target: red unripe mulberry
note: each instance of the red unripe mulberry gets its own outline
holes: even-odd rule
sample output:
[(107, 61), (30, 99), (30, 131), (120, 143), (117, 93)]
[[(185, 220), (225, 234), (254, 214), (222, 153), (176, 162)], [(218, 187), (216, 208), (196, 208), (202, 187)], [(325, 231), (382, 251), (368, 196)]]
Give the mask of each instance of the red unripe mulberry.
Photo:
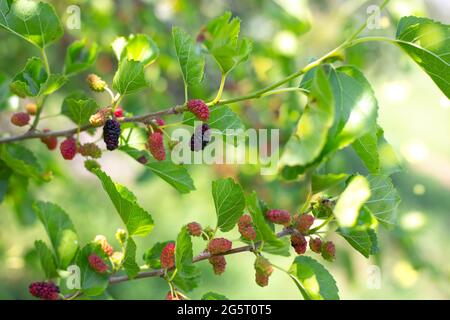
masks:
[(320, 238), (311, 238), (309, 241), (309, 246), (312, 251), (317, 253), (321, 253), (322, 242)]
[(232, 248), (232, 242), (224, 238), (215, 238), (210, 241), (208, 245), (208, 250), (212, 255), (224, 253), (228, 251)]
[(187, 224), (187, 229), (188, 231), (191, 236), (196, 236), (198, 237), (202, 235), (202, 227), (199, 223), (195, 222), (190, 222), (192, 223)]
[[(53, 150), (56, 149), (58, 141), (57, 142), (57, 137), (53, 136), (48, 136), (46, 137), (42, 137), (40, 140), (46, 145), (49, 150)], [(43, 132), (48, 132), (51, 130), (47, 129), (44, 129)]]
[(34, 282), (29, 285), (29, 291), (32, 296), (39, 298), (43, 300), (58, 300), (59, 298), (59, 294), (60, 290), (59, 289), (54, 283), (50, 282)]
[(274, 210), (269, 210), (266, 214), (267, 217), (269, 221), (276, 224), (287, 225), (290, 223), (291, 217), (290, 213), (288, 211), (284, 210), (272, 209)]
[(298, 216), (298, 217), (295, 222), (295, 227), (298, 231), (302, 233), (306, 233), (314, 223), (314, 218), (312, 215), (305, 214)]
[(154, 132), (149, 135), (148, 140), (147, 147), (150, 152), (156, 160), (161, 161), (165, 160), (166, 158), (166, 154), (164, 145), (163, 136), (161, 132)]
[(60, 146), (60, 151), (64, 159), (68, 160), (72, 160), (75, 156), (77, 152), (77, 145), (76, 140), (71, 137), (63, 141)]
[(19, 113), (14, 113), (11, 118), (11, 123), (15, 125), (20, 127), (28, 125), (28, 124), (30, 120), (30, 116), (28, 113), (24, 112), (17, 112)]
[(209, 109), (208, 107), (203, 100), (199, 99), (193, 99), (188, 102), (187, 106), (188, 110), (194, 114), (199, 120), (203, 121), (207, 121), (209, 118)]
[(116, 108), (114, 112), (114, 116), (117, 118), (123, 117), (123, 110), (120, 106)]
[(161, 266), (161, 267), (165, 269), (169, 269), (175, 266), (175, 243), (173, 242), (169, 242), (163, 249), (160, 256)]
[(102, 258), (97, 255), (93, 253), (94, 254), (89, 255), (88, 260), (88, 262), (91, 268), (95, 271), (99, 273), (103, 273), (107, 272), (109, 268), (107, 264), (104, 262)]
[(294, 248), (296, 253), (300, 255), (305, 253), (307, 248), (307, 241), (305, 237), (303, 235), (299, 234), (292, 234), (291, 237), (291, 244), (293, 248)]
[(321, 250), (322, 256), (325, 260), (332, 261), (335, 259), (335, 246), (333, 242), (329, 241), (328, 241), (324, 243)]
[(256, 272), (255, 275), (255, 281), (260, 287), (264, 287), (268, 285), (269, 280), (269, 276)]
[(238, 228), (241, 235), (244, 239), (251, 240), (255, 240), (257, 235), (255, 230), (253, 226), (251, 217), (248, 215), (244, 215), (242, 216), (241, 216), (238, 222)]
[(214, 273), (217, 275), (219, 275), (225, 272), (226, 266), (226, 260), (224, 256), (218, 255), (220, 256), (213, 256), (208, 259), (208, 260), (213, 267)]

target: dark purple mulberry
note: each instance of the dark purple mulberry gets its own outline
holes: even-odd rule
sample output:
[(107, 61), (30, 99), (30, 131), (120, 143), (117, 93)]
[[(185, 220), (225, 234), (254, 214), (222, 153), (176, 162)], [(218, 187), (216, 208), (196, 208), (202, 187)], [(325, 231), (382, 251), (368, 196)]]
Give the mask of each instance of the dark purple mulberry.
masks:
[(119, 141), (119, 137), (121, 132), (120, 124), (117, 120), (108, 119), (105, 124), (103, 128), (103, 135), (104, 141), (107, 147), (107, 149), (111, 151), (118, 148)]
[(29, 289), (30, 294), (34, 296), (35, 297), (45, 300), (57, 300), (59, 297), (59, 293), (60, 291), (58, 287), (54, 283), (50, 282), (35, 282), (30, 284)]
[(208, 144), (211, 140), (211, 132), (210, 127), (206, 124), (202, 124), (201, 126), (197, 126), (195, 129), (194, 133), (191, 137), (190, 145), (191, 151), (199, 151), (204, 149)]

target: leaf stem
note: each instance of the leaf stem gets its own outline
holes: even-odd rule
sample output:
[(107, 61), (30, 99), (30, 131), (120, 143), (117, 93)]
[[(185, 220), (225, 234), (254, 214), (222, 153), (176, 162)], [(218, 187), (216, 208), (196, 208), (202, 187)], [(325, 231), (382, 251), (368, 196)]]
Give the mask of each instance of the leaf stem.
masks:
[(217, 95), (216, 96), (213, 101), (212, 101), (206, 104), (209, 106), (213, 106), (217, 104), (221, 98), (223, 93), (224, 88), (227, 74), (222, 73), (221, 76), (221, 80)]

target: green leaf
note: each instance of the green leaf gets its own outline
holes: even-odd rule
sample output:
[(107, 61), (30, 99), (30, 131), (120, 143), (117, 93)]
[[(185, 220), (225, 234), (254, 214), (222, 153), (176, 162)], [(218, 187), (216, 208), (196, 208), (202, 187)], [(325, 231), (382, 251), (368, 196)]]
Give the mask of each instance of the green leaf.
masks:
[(11, 91), (20, 97), (24, 98), (27, 97), (35, 97), (41, 95), (48, 95), (54, 92), (63, 86), (67, 82), (67, 78), (65, 76), (57, 74), (48, 75), (41, 60), (35, 57), (29, 59), (24, 69), (15, 76), (10, 86)]
[(81, 279), (80, 279), (83, 295), (90, 296), (96, 296), (100, 295), (105, 291), (107, 287), (109, 282), (109, 278), (108, 273), (103, 273), (101, 274), (93, 270), (89, 265), (88, 258), (91, 254), (95, 254), (102, 258), (107, 264), (108, 262), (104, 253), (101, 249), (100, 245), (92, 242), (83, 247), (77, 257), (77, 264), (80, 269), (81, 275)]
[(401, 200), (392, 182), (391, 178), (385, 175), (370, 175), (366, 177), (370, 187), (371, 196), (365, 204), (365, 206), (376, 219), (385, 227), (391, 227), (395, 224), (396, 218), (396, 212)]
[(158, 242), (153, 245), (153, 247), (147, 250), (143, 257), (145, 264), (149, 267), (154, 269), (158, 269), (162, 267), (161, 266), (160, 258), (163, 248), (171, 241), (167, 241), (165, 242)]
[(217, 180), (212, 182), (212, 195), (214, 200), (217, 217), (217, 226), (222, 232), (226, 232), (232, 230), (243, 213), (245, 206), (245, 197), (240, 185), (234, 182), (235, 181), (231, 178)]
[(356, 140), (352, 145), (353, 148), (363, 162), (370, 173), (375, 174), (391, 174), (399, 171), (401, 168), (400, 162), (392, 146), (385, 140), (382, 129), (378, 127), (378, 130), (370, 132)]
[(329, 130), (333, 123), (334, 116), (333, 97), (330, 85), (326, 76), (322, 68), (319, 68), (314, 76), (310, 96), (310, 101), (299, 121), (296, 129), (285, 146), (281, 161), (282, 166), (290, 167), (294, 167), (296, 172), (302, 172), (308, 166), (312, 164), (319, 156), (326, 144)]
[(214, 57), (220, 68), (223, 74), (227, 74), (240, 63), (247, 60), (252, 48), (251, 40), (245, 39), (239, 39), (240, 25), (240, 18), (235, 17), (231, 19), (231, 12), (226, 12), (225, 14), (212, 20), (206, 25), (205, 31), (205, 39), (204, 43), (210, 54)]
[(23, 176), (31, 178), (37, 181), (49, 181), (49, 178), (45, 174), (42, 168), (38, 162), (36, 158), (32, 152), (20, 144), (4, 144), (0, 146), (0, 159), (11, 169), (16, 173)]
[(145, 67), (149, 65), (155, 61), (158, 57), (160, 52), (158, 47), (154, 41), (148, 36), (143, 34), (137, 34), (135, 35), (130, 35), (128, 39), (124, 37), (120, 37), (115, 40), (112, 45), (114, 51), (118, 60), (118, 61), (127, 60), (141, 62)]
[(185, 265), (183, 269), (183, 273), (181, 273), (177, 272), (173, 281), (176, 287), (186, 292), (192, 291), (194, 289), (198, 287), (200, 279), (200, 270), (194, 265)]
[[(9, 182), (12, 172), (10, 168), (6, 166), (4, 162), (0, 160), (0, 204), (1, 204), (8, 189)], [(1, 153), (0, 156), (1, 158)]]
[(340, 196), (335, 206), (334, 210), (334, 214), (340, 226), (345, 227), (351, 227), (355, 225), (359, 214), (360, 210), (366, 201), (370, 198), (371, 194), (369, 183), (365, 177), (358, 175), (353, 177), (342, 194)]
[(324, 151), (326, 153), (343, 148), (362, 136), (367, 133), (376, 130), (376, 124), (378, 109), (378, 104), (373, 91), (369, 83), (362, 73), (357, 68), (350, 66), (345, 66), (330, 70), (330, 82), (333, 93), (335, 106), (335, 117), (333, 126), (328, 133), (330, 138)]
[(192, 241), (187, 229), (186, 226), (183, 226), (177, 237), (175, 251), (175, 264), (177, 271), (176, 275), (174, 280), (177, 285), (184, 290), (189, 291), (193, 289), (198, 286), (198, 279), (200, 276), (200, 272), (198, 268), (193, 264), (193, 256)]
[(213, 292), (207, 292), (202, 296), (201, 300), (229, 300), (226, 296)]
[(285, 242), (278, 238), (274, 232), (271, 227), (266, 221), (259, 201), (256, 192), (254, 192), (247, 197), (247, 208), (252, 218), (256, 231), (258, 240), (262, 240), (273, 248), (285, 248)]
[(183, 79), (186, 87), (187, 88), (191, 86), (199, 85), (203, 79), (204, 73), (205, 60), (202, 54), (197, 48), (195, 43), (189, 34), (177, 27), (172, 28), (172, 35), (174, 40), (175, 48), (179, 64), (183, 75)]
[(44, 48), (53, 42), (58, 40), (63, 36), (64, 32), (61, 22), (55, 11), (54, 7), (47, 3), (41, 2), (37, 3), (29, 0), (0, 0), (0, 26), (14, 34), (26, 40), (40, 48)]
[(106, 191), (125, 225), (130, 236), (146, 236), (151, 232), (154, 226), (153, 220), (150, 214), (139, 206), (134, 195), (125, 187), (112, 181), (108, 175), (99, 169), (94, 169), (92, 172), (99, 178), (105, 191)]
[(327, 190), (336, 186), (342, 183), (348, 179), (349, 175), (347, 174), (328, 174), (324, 175), (312, 175), (312, 193), (314, 194)]
[(6, 109), (9, 96), (10, 96), (10, 91), (9, 87), (10, 81), (9, 79), (4, 73), (0, 72), (0, 111)]
[(66, 269), (70, 264), (74, 258), (79, 248), (78, 240), (78, 236), (72, 223), (68, 215), (58, 206), (51, 203), (37, 202), (33, 204), (33, 208), (45, 228), (57, 257), (58, 265), (59, 269)]
[(89, 45), (87, 39), (83, 38), (82, 40), (78, 40), (73, 42), (67, 49), (65, 58), (64, 73), (66, 75), (74, 75), (83, 71), (87, 69), (92, 66), (95, 62), (98, 52), (98, 46), (95, 42)]
[(130, 156), (136, 160), (142, 159), (143, 156), (147, 159), (147, 163), (144, 166), (162, 179), (168, 183), (173, 187), (179, 192), (183, 194), (188, 193), (196, 189), (192, 179), (186, 169), (186, 168), (181, 165), (174, 164), (171, 160), (160, 161), (156, 161), (147, 151), (143, 150), (138, 150), (134, 148), (128, 146), (124, 146), (119, 149), (126, 153)]
[(308, 300), (339, 300), (338, 290), (336, 283), (332, 275), (319, 263), (310, 257), (304, 256), (299, 256), (295, 258), (289, 272), (298, 282), (303, 290), (301, 290), (303, 297)]
[(94, 99), (90, 98), (82, 92), (73, 92), (65, 98), (62, 104), (61, 109), (61, 113), (66, 116), (73, 121), (76, 125), (81, 126), (85, 124), (89, 123), (90, 116), (94, 114), (99, 108), (98, 104)]
[(58, 276), (56, 264), (54, 256), (52, 252), (43, 241), (39, 240), (38, 240), (33, 244), (35, 244), (35, 248), (41, 264), (41, 266), (44, 272), (46, 279), (50, 279), (54, 278)]
[(148, 83), (145, 77), (144, 67), (145, 67), (144, 63), (132, 60), (124, 59), (120, 61), (118, 70), (115, 75), (113, 81), (113, 88), (121, 94), (124, 95), (134, 93), (148, 87)]
[(377, 237), (375, 232), (373, 229), (361, 230), (356, 229), (352, 228), (338, 228), (337, 233), (343, 237), (348, 243), (365, 257), (367, 258), (371, 255), (375, 254), (378, 250)]
[(129, 278), (132, 279), (139, 273), (140, 269), (139, 265), (136, 262), (136, 245), (132, 238), (130, 236), (127, 241), (123, 263), (123, 266)]
[(396, 43), (428, 74), (447, 97), (450, 98), (450, 25), (440, 23), (427, 18), (421, 18), (410, 16), (401, 19), (398, 24), (396, 37), (397, 39)]

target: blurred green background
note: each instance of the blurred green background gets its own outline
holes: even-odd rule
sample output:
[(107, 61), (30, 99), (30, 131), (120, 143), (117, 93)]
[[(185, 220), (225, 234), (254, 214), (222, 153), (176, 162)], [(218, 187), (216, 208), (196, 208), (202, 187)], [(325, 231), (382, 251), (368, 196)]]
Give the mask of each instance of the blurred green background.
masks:
[[(397, 225), (392, 231), (380, 231), (380, 254), (367, 260), (341, 239), (333, 237), (337, 245), (337, 260), (333, 263), (324, 262), (337, 281), (342, 299), (450, 299), (450, 249), (448, 245), (450, 221), (450, 102), (426, 75), (399, 50), (387, 44), (370, 43), (353, 48), (347, 52), (346, 62), (362, 68), (373, 87), (380, 104), (379, 122), (403, 162), (403, 171), (394, 175), (394, 181), (402, 198)], [(66, 47), (74, 40), (85, 37), (100, 44), (102, 49), (94, 71), (110, 82), (117, 66), (109, 44), (118, 36), (139, 33), (150, 34), (161, 49), (161, 56), (148, 70), (151, 87), (144, 92), (127, 97), (122, 103), (123, 109), (137, 114), (162, 109), (183, 101), (183, 87), (170, 33), (172, 25), (178, 25), (195, 36), (206, 21), (229, 10), (242, 19), (241, 33), (253, 39), (254, 49), (249, 61), (239, 66), (227, 80), (226, 97), (244, 94), (281, 78), (335, 47), (367, 17), (367, 8), (374, 1), (304, 0), (191, 1), (179, 0), (115, 1), (109, 0), (83, 1), (58, 1), (49, 1), (54, 5), (65, 23), (69, 14), (67, 8), (75, 3), (81, 10), (81, 30), (67, 30), (63, 40), (49, 48), (49, 59), (54, 70), (62, 69)], [(104, 234), (114, 243), (114, 232), (122, 223), (96, 178), (84, 169), (81, 156), (70, 162), (62, 160), (58, 152), (49, 153), (39, 141), (28, 141), (27, 145), (54, 174), (53, 182), (43, 185), (29, 184), (27, 188), (21, 180), (15, 182), (13, 191), (0, 206), (0, 299), (28, 299), (27, 284), (43, 277), (33, 250), (34, 239), (48, 239), (30, 207), (32, 199), (56, 202), (68, 212), (83, 242), (88, 242), (98, 234)], [(297, 186), (274, 181), (274, 177), (260, 177), (258, 168), (248, 166), (193, 166), (189, 168), (198, 190), (187, 195), (180, 195), (163, 181), (148, 173), (138, 164), (119, 152), (107, 153), (100, 161), (104, 170), (116, 181), (125, 185), (135, 193), (141, 206), (152, 214), (156, 227), (151, 235), (138, 241), (138, 257), (155, 242), (174, 239), (181, 225), (195, 220), (204, 225), (215, 223), (214, 205), (210, 193), (211, 181), (222, 176), (238, 177), (247, 193), (255, 189), (270, 206), (296, 210)], [(202, 284), (188, 296), (198, 299), (204, 292), (215, 291), (235, 299), (300, 299), (300, 294), (294, 284), (282, 272), (274, 272), (268, 287), (260, 288), (254, 283), (253, 254), (240, 254), (227, 257), (228, 271), (221, 276), (214, 276), (208, 262), (199, 263), (203, 273)], [(231, 105), (249, 127), (282, 127), (281, 138), (286, 140), (304, 102), (293, 93)], [(426, 16), (446, 23), (450, 23), (450, 11), (448, 0), (421, 1), (392, 0), (380, 21), (382, 29), (365, 31), (366, 35), (394, 36), (396, 23), (401, 16), (410, 15)], [(0, 29), (0, 70), (11, 77), (21, 69), (29, 57), (39, 55), (33, 47)], [(120, 299), (163, 299), (169, 288), (162, 279), (145, 279), (112, 286), (109, 291), (112, 297)], [(46, 115), (57, 114), (66, 94), (76, 88), (88, 89), (84, 81), (86, 73), (75, 78), (63, 89), (49, 99), (46, 108)], [(204, 85), (193, 92), (200, 98), (214, 97), (220, 78), (217, 68), (208, 60)], [(353, 152), (340, 152), (332, 165), (344, 171), (365, 170)], [(12, 110), (23, 107), (26, 102), (11, 99), (7, 111), (0, 113), (0, 130), (20, 134), (20, 129), (11, 128), (8, 123)], [(44, 125), (56, 129), (73, 126), (62, 117), (43, 120)], [(275, 256), (270, 259), (278, 265), (288, 268), (293, 259)], [(108, 95), (94, 95), (99, 103), (108, 104)], [(202, 241), (195, 239), (195, 252), (202, 250)], [(237, 240), (238, 234), (235, 229), (229, 238)], [(380, 286), (371, 285), (379, 276)]]

